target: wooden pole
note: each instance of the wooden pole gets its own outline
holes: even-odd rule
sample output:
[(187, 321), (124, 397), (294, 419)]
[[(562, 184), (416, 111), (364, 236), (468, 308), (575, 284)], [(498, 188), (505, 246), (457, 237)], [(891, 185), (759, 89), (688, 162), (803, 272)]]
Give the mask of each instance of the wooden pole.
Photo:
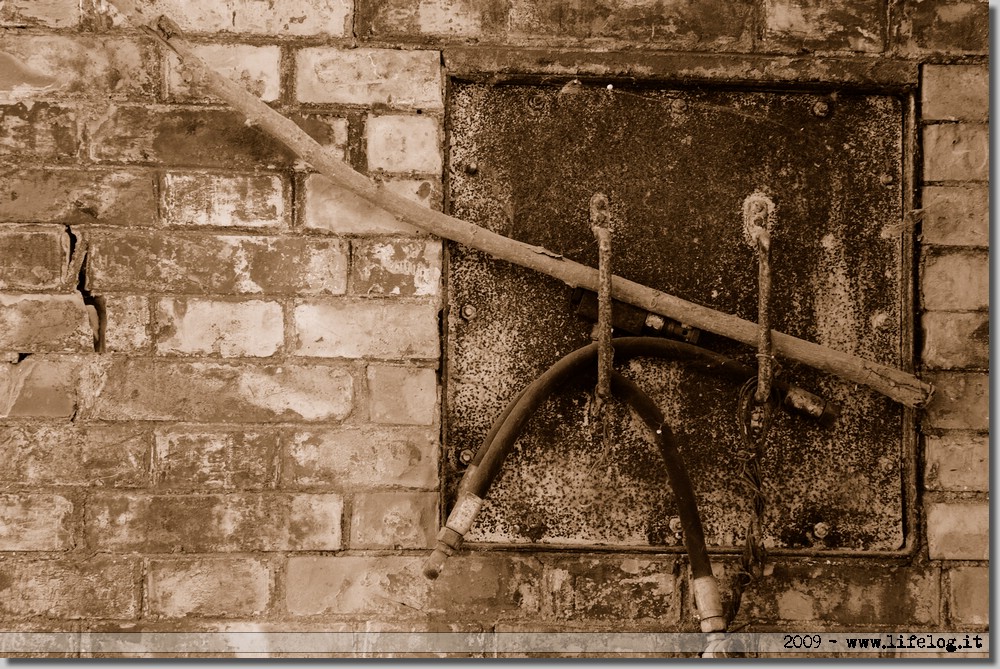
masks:
[[(357, 172), (329, 152), (292, 121), (274, 110), (236, 83), (215, 71), (198, 56), (172, 20), (163, 16), (156, 18), (145, 16), (134, 0), (107, 0), (134, 23), (176, 53), (185, 67), (211, 92), (245, 116), (248, 124), (258, 126), (334, 182), (406, 222), (427, 232), (487, 253), (499, 259), (547, 274), (572, 286), (599, 292), (599, 272), (595, 269), (570, 260), (539, 247), (514, 240), (461, 220), (426, 208), (409, 199), (391, 192), (381, 184)], [(912, 407), (924, 406), (933, 393), (933, 386), (906, 372), (772, 330), (772, 343), (775, 354), (869, 387), (896, 401)], [(613, 280), (613, 295), (615, 299), (752, 346), (758, 339), (757, 324), (615, 276)]]

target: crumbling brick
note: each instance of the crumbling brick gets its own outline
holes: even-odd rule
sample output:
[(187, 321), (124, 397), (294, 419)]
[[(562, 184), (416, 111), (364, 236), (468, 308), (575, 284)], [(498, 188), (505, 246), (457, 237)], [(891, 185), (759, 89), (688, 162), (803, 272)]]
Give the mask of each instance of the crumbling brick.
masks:
[(91, 420), (156, 420), (226, 422), (235, 419), (248, 422), (295, 421), (339, 421), (351, 413), (353, 402), (353, 381), (349, 372), (339, 367), (315, 365), (244, 365), (140, 359), (115, 360), (92, 371), (88, 394), (82, 398), (81, 417)]
[(136, 353), (146, 351), (151, 344), (150, 327), (150, 307), (148, 298), (141, 296), (114, 295), (104, 298), (105, 322), (105, 351), (111, 352)]
[(77, 25), (80, 20), (80, 4), (78, 0), (8, 0), (0, 6), (0, 26), (7, 27), (28, 27), (69, 28)]
[(99, 555), (66, 557), (55, 560), (20, 557), (0, 558), (0, 616), (18, 619), (41, 616), (62, 619), (129, 619), (138, 616), (140, 604), (139, 583), (141, 569), (140, 560), (134, 557)]
[(0, 105), (0, 156), (22, 160), (50, 160), (56, 162), (65, 162), (75, 157), (79, 148), (78, 115), (72, 108), (42, 102), (27, 104), (23, 103)]
[(82, 363), (80, 359), (69, 357), (46, 357), (33, 355), (17, 363), (0, 363), (0, 417), (43, 418), (71, 418), (77, 410), (77, 387)]
[(355, 495), (352, 501), (352, 511), (350, 545), (352, 549), (401, 548), (432, 548), (437, 530), (437, 494), (432, 492), (393, 492), (374, 492)]
[[(0, 229), (0, 290), (48, 290), (61, 288), (68, 281), (67, 272), (70, 261), (70, 239), (64, 226), (5, 226)], [(74, 285), (77, 277), (73, 277)]]
[(86, 306), (79, 293), (65, 295), (43, 295), (39, 294), (7, 295), (0, 294), (0, 350), (26, 353), (45, 352), (94, 352), (94, 333)]
[(163, 298), (158, 301), (156, 309), (156, 351), (162, 354), (208, 354), (226, 357), (269, 357), (278, 352), (284, 342), (284, 319), (281, 304), (272, 301), (252, 300), (239, 302), (188, 298)]
[(401, 302), (386, 300), (375, 302), (360, 300), (309, 302), (300, 304), (294, 308), (292, 315), (295, 337), (293, 348), (296, 355), (315, 357), (343, 358), (437, 358), (439, 354), (437, 308), (434, 304), (423, 302)]
[(953, 491), (989, 491), (989, 436), (969, 432), (950, 430), (941, 435), (928, 435), (924, 436), (925, 450), (925, 463), (924, 486), (930, 490)]
[(197, 490), (258, 490), (272, 487), (275, 476), (275, 464), (278, 448), (278, 435), (270, 431), (243, 429), (236, 431), (190, 427), (171, 427), (157, 430), (155, 437), (155, 461), (154, 480), (158, 488)]
[(341, 547), (341, 518), (344, 504), (337, 494), (310, 494), (238, 493), (223, 495), (152, 495), (136, 493), (102, 493), (91, 498), (86, 510), (85, 529), (87, 545), (98, 551), (159, 553), (186, 552), (198, 553), (221, 552), (336, 550)]
[(442, 167), (442, 162), (438, 120), (429, 116), (379, 115), (370, 115), (367, 122), (368, 142), (368, 164), (370, 169), (403, 174), (414, 172), (424, 174), (440, 174)]
[(989, 243), (989, 196), (988, 187), (975, 185), (963, 185), (961, 186), (928, 186), (923, 189), (922, 217), (922, 242), (926, 244), (939, 245), (970, 246), (986, 247)]
[(926, 379), (935, 386), (935, 394), (925, 410), (923, 425), (930, 428), (984, 430), (989, 429), (989, 375), (981, 373), (938, 372), (925, 375)]
[(926, 513), (929, 553), (930, 559), (961, 560), (989, 560), (989, 505), (985, 502), (959, 502), (933, 502), (928, 504)]
[(130, 233), (92, 236), (88, 267), (91, 290), (98, 294), (115, 291), (211, 294), (343, 294), (347, 288), (348, 246), (339, 240), (327, 238), (232, 236)]
[(922, 359), (925, 366), (935, 369), (989, 369), (989, 314), (985, 312), (924, 312), (921, 318), (921, 324), (923, 332), (923, 344)]
[(236, 175), (167, 173), (163, 181), (164, 199), (163, 217), (165, 225), (184, 227), (210, 227), (272, 229), (287, 227), (288, 213), (285, 203), (286, 189), (284, 180), (279, 175)]
[(424, 428), (396, 427), (364, 427), (317, 431), (313, 430), (295, 432), (289, 439), (282, 466), (283, 486), (342, 489), (392, 486), (429, 489), (437, 486), (437, 462), (438, 438), (435, 431)]
[(37, 426), (17, 425), (0, 426), (0, 487), (13, 488), (29, 488), (42, 486), (121, 487), (141, 487), (149, 483), (149, 440), (144, 427), (130, 424), (120, 425), (95, 425), (84, 428), (64, 424), (54, 425), (49, 424)]
[[(194, 33), (228, 33), (276, 36), (312, 36), (341, 37), (347, 35), (353, 3), (340, 0), (288, 0), (278, 3), (261, 5), (255, 2), (244, 2), (234, 3), (230, 0), (202, 0), (192, 7), (184, 0), (151, 0), (143, 10), (153, 17), (163, 14), (174, 18), (183, 30)], [(128, 21), (110, 6), (108, 10), (116, 26), (126, 26)]]
[(159, 559), (150, 561), (148, 571), (148, 605), (150, 616), (167, 618), (199, 617), (228, 618), (260, 615), (268, 608), (273, 577), (268, 563), (257, 558), (231, 558)]
[(154, 226), (157, 221), (157, 205), (154, 188), (155, 178), (151, 173), (143, 171), (107, 170), (57, 170), (25, 167), (0, 172), (0, 220), (52, 222), (72, 225), (91, 223), (107, 225), (125, 225), (137, 228)]
[[(213, 69), (243, 85), (249, 92), (267, 102), (277, 101), (280, 96), (280, 48), (275, 45), (223, 44), (200, 44), (195, 46), (196, 53), (203, 59), (212, 64)], [(166, 78), (168, 95), (171, 99), (180, 101), (199, 100), (217, 101), (200, 82), (191, 80), (191, 76), (181, 68), (179, 58), (169, 51), (166, 60), (167, 74)]]
[(351, 292), (363, 296), (389, 295), (406, 297), (436, 295), (439, 291), (442, 267), (441, 241), (408, 241), (398, 240), (359, 240), (352, 245)]
[(882, 31), (885, 20), (884, 6), (880, 3), (867, 0), (842, 0), (826, 3), (817, 3), (806, 0), (764, 0), (764, 34), (762, 42), (765, 50), (787, 50), (796, 51), (804, 48), (823, 51), (844, 51), (878, 53), (883, 49)]
[(921, 115), (924, 120), (946, 120), (982, 123), (988, 122), (989, 112), (989, 68), (985, 65), (937, 65), (929, 64), (922, 67), (922, 96)]
[(957, 567), (948, 571), (948, 592), (949, 614), (950, 621), (954, 624), (964, 626), (984, 626), (989, 624), (990, 595), (989, 568), (984, 566), (981, 567)]
[(58, 551), (67, 550), (73, 547), (72, 516), (74, 504), (64, 496), (45, 493), (19, 493), (17, 494), (0, 494), (0, 551)]
[(437, 376), (435, 370), (424, 368), (414, 368), (373, 365), (368, 367), (368, 384), (370, 399), (370, 418), (375, 423), (431, 425), (435, 419), (437, 403)]
[[(419, 230), (346, 190), (335, 185), (323, 175), (315, 174), (307, 177), (305, 181), (303, 224), (307, 229), (324, 230), (339, 234), (402, 234), (411, 235), (420, 234)], [(385, 187), (396, 194), (406, 196), (428, 207), (440, 208), (440, 187), (436, 180), (424, 179), (388, 179), (383, 182)]]
[(984, 124), (942, 123), (925, 126), (923, 133), (923, 179), (928, 182), (945, 181), (987, 181), (989, 177), (989, 137), (988, 126)]

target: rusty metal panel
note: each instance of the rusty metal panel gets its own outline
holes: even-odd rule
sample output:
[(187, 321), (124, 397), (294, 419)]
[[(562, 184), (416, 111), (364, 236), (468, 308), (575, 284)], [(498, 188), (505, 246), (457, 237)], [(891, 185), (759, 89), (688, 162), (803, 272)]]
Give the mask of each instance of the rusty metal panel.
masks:
[[(772, 231), (773, 327), (789, 334), (902, 368), (912, 326), (904, 297), (907, 267), (902, 207), (903, 104), (897, 97), (871, 94), (644, 88), (584, 84), (550, 85), (453, 82), (449, 110), (449, 208), (455, 216), (596, 267), (598, 252), (587, 221), (589, 197), (600, 190), (610, 198), (614, 223), (615, 272), (624, 277), (756, 322), (758, 264), (743, 235), (742, 202), (753, 191), (767, 192), (778, 208)], [(467, 541), (491, 543), (634, 547), (679, 547), (681, 539), (669, 527), (676, 507), (658, 453), (626, 408), (615, 407), (611, 443), (592, 438), (586, 422), (591, 385), (566, 387), (533, 418), (494, 485)], [(902, 408), (876, 393), (787, 362), (780, 376), (840, 404), (843, 413), (832, 428), (789, 414), (778, 415), (763, 456), (767, 543), (775, 548), (890, 552), (903, 546), (907, 423)], [(562, 356), (589, 342), (592, 324), (573, 314), (569, 286), (452, 243), (449, 248), (444, 477), (449, 505), (462, 470), (461, 451), (477, 449), (493, 421), (513, 395)], [(619, 367), (657, 400), (677, 435), (697, 493), (709, 546), (741, 546), (750, 512), (750, 498), (740, 479), (735, 453), (741, 448), (735, 418), (737, 385), (672, 362), (637, 359)], [(752, 349), (705, 335), (701, 344), (754, 365)], [(830, 529), (822, 538), (813, 531), (820, 521)]]

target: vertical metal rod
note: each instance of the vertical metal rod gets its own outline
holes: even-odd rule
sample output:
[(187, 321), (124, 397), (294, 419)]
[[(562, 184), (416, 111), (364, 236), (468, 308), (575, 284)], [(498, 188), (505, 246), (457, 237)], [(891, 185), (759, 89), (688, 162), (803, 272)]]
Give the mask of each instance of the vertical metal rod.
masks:
[(608, 197), (601, 193), (595, 193), (590, 201), (590, 219), (591, 229), (598, 242), (599, 258), (598, 321), (598, 377), (595, 407), (599, 413), (611, 396), (611, 373), (613, 362), (613, 348), (611, 343), (612, 325), (612, 277), (611, 220)]

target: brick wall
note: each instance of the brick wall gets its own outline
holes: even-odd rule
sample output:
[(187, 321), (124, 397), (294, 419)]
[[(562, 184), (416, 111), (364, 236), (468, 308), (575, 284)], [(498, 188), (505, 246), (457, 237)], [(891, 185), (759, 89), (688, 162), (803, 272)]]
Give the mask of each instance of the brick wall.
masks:
[[(217, 101), (150, 40), (97, 0), (11, 0), (0, 4), (0, 534), (0, 628), (67, 631), (228, 630), (237, 622), (262, 630), (695, 630), (686, 563), (681, 556), (603, 552), (467, 552), (452, 558), (440, 581), (426, 582), (419, 570), (439, 524), (441, 242), (336, 187)], [(537, 72), (590, 54), (613, 61), (638, 51), (667, 64), (716, 77), (837, 80), (836, 63), (919, 65), (917, 236), (917, 372), (937, 386), (935, 400), (919, 417), (916, 537), (912, 553), (880, 560), (779, 558), (771, 575), (747, 593), (742, 615), (755, 629), (982, 630), (988, 625), (988, 167), (986, 3), (972, 0), (842, 0), (824, 5), (796, 0), (583, 3), (474, 0), (290, 0), (282, 2), (144, 0), (181, 23), (210, 62), (288, 115), (338, 157), (426, 207), (442, 208), (448, 49), (473, 46), (484, 60), (531, 62)], [(722, 556), (719, 574), (731, 574), (735, 562)]]

